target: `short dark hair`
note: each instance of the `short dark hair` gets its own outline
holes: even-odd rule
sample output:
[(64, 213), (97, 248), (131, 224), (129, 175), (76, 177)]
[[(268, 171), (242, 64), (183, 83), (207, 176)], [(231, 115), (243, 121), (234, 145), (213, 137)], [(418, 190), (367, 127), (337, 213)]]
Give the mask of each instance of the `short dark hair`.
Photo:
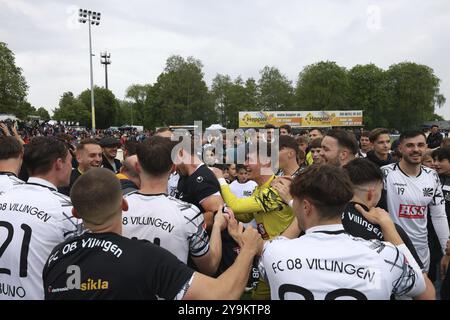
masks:
[(431, 153), (431, 157), (440, 161), (444, 160), (446, 159), (450, 161), (450, 149), (448, 148), (440, 148), (433, 150), (433, 152)]
[(236, 172), (238, 172), (238, 171), (243, 169), (246, 170), (247, 170), (246, 166), (242, 164), (237, 164), (236, 167)]
[(289, 134), (293, 133), (292, 132), (292, 129), (290, 125), (286, 124), (281, 126), (280, 125), (280, 129), (285, 129), (288, 133)]
[(426, 137), (425, 135), (422, 131), (416, 130), (409, 130), (411, 131), (406, 131), (400, 135), (399, 140), (400, 145), (405, 139), (413, 138), (419, 136), (423, 136), (425, 139), (426, 141)]
[(360, 135), (360, 139), (361, 137), (365, 137), (369, 138), (370, 141), (370, 132), (366, 131), (362, 131)]
[(0, 160), (5, 160), (13, 158), (18, 158), (23, 152), (23, 148), (22, 146), (16, 138), (11, 136), (0, 136)]
[(297, 142), (296, 143), (296, 139), (290, 136), (285, 135), (281, 135), (280, 137), (279, 135), (279, 150), (281, 150), (284, 148), (289, 148), (294, 150), (296, 155), (298, 154), (299, 150), (299, 146)]
[(435, 127), (439, 128), (439, 125), (435, 124), (434, 123), (431, 127), (431, 129)]
[(325, 133), (323, 129), (321, 128), (312, 128), (308, 131), (310, 132), (314, 130), (316, 130), (323, 136)]
[(383, 180), (383, 175), (381, 169), (371, 161), (364, 159), (360, 158), (356, 158), (343, 166), (344, 171), (345, 171), (354, 185), (362, 185)]
[(166, 127), (160, 127), (162, 128), (158, 128), (155, 133), (156, 134), (165, 132), (170, 131), (171, 131), (170, 128)]
[(67, 156), (68, 150), (67, 144), (53, 137), (47, 137), (41, 136), (32, 138), (30, 142), (25, 145), (23, 162), (28, 170), (30, 175), (35, 175), (48, 173), (51, 169), (55, 161), (59, 158), (64, 160)]
[(169, 138), (157, 136), (154, 136), (149, 138), (142, 143), (138, 145), (137, 150), (137, 154), (139, 163), (144, 171), (150, 175), (158, 177), (168, 173), (173, 163), (171, 156), (172, 151), (174, 144)]
[(264, 129), (275, 129), (276, 127), (272, 124), (265, 124)]
[(127, 156), (136, 155), (137, 149), (137, 147), (139, 143), (136, 141), (128, 140), (124, 142), (123, 147), (127, 152)]
[(338, 144), (342, 147), (349, 149), (354, 156), (358, 151), (358, 144), (356, 140), (356, 138), (354, 134), (345, 130), (338, 129), (334, 129), (327, 132), (326, 136), (329, 136), (335, 138), (338, 142)]
[(346, 205), (353, 196), (353, 187), (349, 178), (342, 168), (327, 164), (321, 165), (317, 165), (313, 164), (300, 173), (294, 180), (290, 188), (290, 192), (292, 196), (298, 199), (307, 199), (312, 202), (317, 209), (319, 215), (323, 218), (333, 218), (341, 215)]
[(100, 143), (96, 140), (92, 138), (88, 138), (81, 140), (77, 147), (77, 149), (78, 151), (83, 150), (86, 145), (91, 144), (100, 146)]
[(97, 225), (102, 224), (112, 217), (116, 212), (120, 205), (122, 198), (122, 192), (120, 182), (112, 171), (104, 168), (92, 168), (77, 179), (71, 189), (70, 195), (73, 206), (77, 211), (80, 217), (87, 222)]
[(323, 138), (317, 138), (312, 140), (311, 140), (309, 144), (309, 147), (310, 149), (315, 148), (321, 148), (321, 143)]
[(389, 136), (389, 130), (385, 128), (376, 128), (371, 131), (370, 131), (369, 135), (369, 139), (371, 143), (373, 143), (377, 140), (379, 136), (383, 134), (388, 134)]

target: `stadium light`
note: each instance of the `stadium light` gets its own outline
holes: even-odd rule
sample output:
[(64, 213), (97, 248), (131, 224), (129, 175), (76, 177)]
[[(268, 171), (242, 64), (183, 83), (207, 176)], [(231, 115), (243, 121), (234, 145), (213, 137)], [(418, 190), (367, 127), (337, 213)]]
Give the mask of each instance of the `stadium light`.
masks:
[(94, 97), (93, 78), (92, 49), (91, 25), (100, 25), (101, 14), (102, 13), (84, 9), (79, 9), (79, 22), (84, 24), (88, 22), (89, 36), (89, 46), (90, 68), (90, 78), (91, 98), (91, 102), (92, 124), (92, 130), (95, 132), (96, 127), (95, 122), (95, 112)]
[(110, 55), (111, 57), (110, 53), (109, 53), (105, 51), (101, 53), (101, 65), (102, 63), (105, 67), (105, 87), (108, 91), (108, 77), (107, 68), (110, 63), (111, 65)]

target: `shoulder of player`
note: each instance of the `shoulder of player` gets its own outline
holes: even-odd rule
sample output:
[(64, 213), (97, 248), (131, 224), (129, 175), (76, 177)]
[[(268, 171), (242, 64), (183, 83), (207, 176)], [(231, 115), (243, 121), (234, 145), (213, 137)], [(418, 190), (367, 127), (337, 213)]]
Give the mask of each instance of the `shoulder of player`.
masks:
[(53, 193), (54, 198), (58, 200), (59, 204), (63, 207), (72, 207), (72, 205), (70, 197), (67, 196), (58, 192), (58, 191), (51, 190), (52, 195)]
[(185, 215), (191, 214), (196, 216), (197, 215), (201, 213), (199, 209), (194, 205), (171, 196), (167, 196), (166, 198), (168, 202), (172, 204)]

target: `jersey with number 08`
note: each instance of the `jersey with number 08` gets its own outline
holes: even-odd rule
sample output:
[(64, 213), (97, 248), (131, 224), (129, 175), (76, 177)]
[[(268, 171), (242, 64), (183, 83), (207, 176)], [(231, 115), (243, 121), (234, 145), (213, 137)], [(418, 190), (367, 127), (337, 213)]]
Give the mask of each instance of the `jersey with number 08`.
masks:
[(299, 238), (291, 240), (280, 236), (266, 244), (260, 262), (260, 271), (267, 279), (270, 285), (271, 296), (272, 300), (288, 300), (292, 299), (317, 300), (352, 299), (362, 300), (370, 299), (375, 300), (389, 299), (392, 294), (398, 295), (415, 296), (421, 294), (425, 289), (425, 285), (421, 270), (404, 244), (397, 246), (377, 240), (367, 240), (353, 237), (345, 232), (341, 224), (335, 225), (319, 226), (308, 229), (305, 234)]

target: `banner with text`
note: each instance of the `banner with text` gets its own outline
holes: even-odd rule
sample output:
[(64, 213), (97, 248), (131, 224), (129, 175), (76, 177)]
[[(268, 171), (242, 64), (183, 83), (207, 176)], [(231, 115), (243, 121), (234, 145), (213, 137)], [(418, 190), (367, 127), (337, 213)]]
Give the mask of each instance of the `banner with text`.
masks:
[(363, 126), (363, 110), (347, 110), (345, 111), (282, 111), (278, 112), (266, 111), (249, 111), (239, 112), (239, 127), (263, 127), (267, 124), (271, 124), (277, 127), (287, 124), (293, 127), (316, 127)]

